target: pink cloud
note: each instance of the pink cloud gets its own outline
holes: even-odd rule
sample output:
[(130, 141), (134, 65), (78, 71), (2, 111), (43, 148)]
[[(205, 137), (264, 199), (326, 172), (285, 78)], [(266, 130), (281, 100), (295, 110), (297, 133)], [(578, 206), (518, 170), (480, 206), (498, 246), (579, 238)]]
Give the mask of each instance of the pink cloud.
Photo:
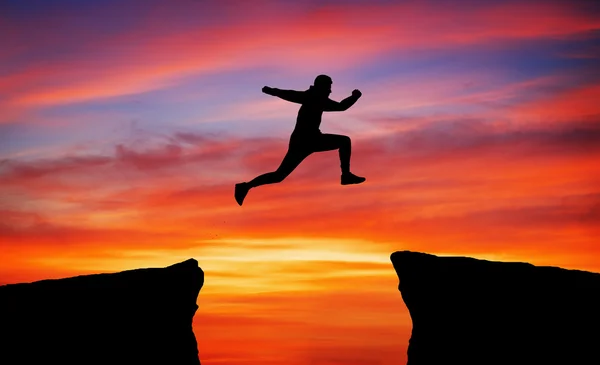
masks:
[(587, 121), (592, 124), (597, 122), (600, 118), (600, 105), (597, 100), (600, 100), (600, 84), (590, 84), (581, 86), (570, 88), (558, 93), (526, 103), (517, 106), (509, 111), (519, 118), (537, 123), (571, 123), (575, 120), (580, 122)]
[(600, 25), (597, 19), (568, 5), (540, 3), (524, 5), (511, 4), (440, 11), (430, 5), (417, 4), (401, 5), (386, 5), (326, 6), (305, 14), (261, 23), (258, 18), (243, 18), (234, 24), (218, 25), (166, 32), (162, 36), (149, 38), (143, 34), (155, 34), (166, 25), (147, 20), (144, 26), (154, 30), (138, 29), (114, 39), (106, 38), (95, 44), (95, 49), (116, 55), (110, 60), (83, 54), (74, 61), (59, 60), (44, 66), (27, 66), (0, 81), (0, 90), (8, 94), (14, 105), (41, 105), (65, 103), (130, 94), (167, 87), (178, 82), (180, 77), (259, 66), (299, 70), (311, 70), (318, 64), (320, 69), (334, 66), (338, 69), (356, 66), (387, 51), (447, 47), (480, 44), (484, 46), (497, 46), (505, 41), (543, 37), (561, 37), (597, 29)]

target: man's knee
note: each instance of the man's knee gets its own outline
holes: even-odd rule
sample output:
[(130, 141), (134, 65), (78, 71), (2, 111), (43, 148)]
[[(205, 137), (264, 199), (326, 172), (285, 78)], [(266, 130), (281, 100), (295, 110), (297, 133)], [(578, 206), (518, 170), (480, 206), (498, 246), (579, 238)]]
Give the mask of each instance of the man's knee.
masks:
[(349, 146), (351, 144), (351, 140), (350, 137), (343, 135), (345, 136), (341, 136), (341, 144), (345, 146)]

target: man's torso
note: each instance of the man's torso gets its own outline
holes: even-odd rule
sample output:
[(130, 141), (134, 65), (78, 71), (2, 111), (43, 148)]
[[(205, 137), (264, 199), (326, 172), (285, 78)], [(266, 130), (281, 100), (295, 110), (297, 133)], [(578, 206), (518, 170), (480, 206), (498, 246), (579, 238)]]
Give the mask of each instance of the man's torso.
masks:
[(294, 133), (312, 135), (310, 134), (320, 133), (319, 127), (320, 128), (325, 101), (315, 95), (310, 90), (304, 91), (304, 100), (298, 112)]

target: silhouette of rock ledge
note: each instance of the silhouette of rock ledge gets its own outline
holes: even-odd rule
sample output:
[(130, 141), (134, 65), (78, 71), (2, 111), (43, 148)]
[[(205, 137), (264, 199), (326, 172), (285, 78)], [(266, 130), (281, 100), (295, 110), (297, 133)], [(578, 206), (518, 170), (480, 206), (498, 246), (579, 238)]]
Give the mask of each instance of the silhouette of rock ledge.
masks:
[(200, 364), (196, 339), (192, 329), (192, 320), (198, 307), (196, 301), (204, 280), (204, 274), (196, 260), (191, 259), (163, 268), (145, 268), (114, 273), (90, 275), (0, 286), (0, 363), (5, 365), (14, 364), (182, 364)]
[(391, 254), (391, 260), (399, 278), (399, 289), (412, 319), (413, 327), (408, 349), (408, 365), (449, 364), (528, 364), (600, 364), (600, 274), (554, 267), (535, 266), (527, 263), (488, 261), (465, 257), (439, 257), (428, 254), (406, 251), (399, 251)]

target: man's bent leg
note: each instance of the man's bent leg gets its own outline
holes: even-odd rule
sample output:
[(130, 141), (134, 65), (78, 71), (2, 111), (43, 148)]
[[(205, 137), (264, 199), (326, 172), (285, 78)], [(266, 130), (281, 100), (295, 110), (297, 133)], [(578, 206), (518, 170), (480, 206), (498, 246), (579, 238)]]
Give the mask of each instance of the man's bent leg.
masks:
[(348, 136), (333, 134), (322, 134), (319, 138), (316, 148), (315, 152), (319, 152), (328, 151), (332, 150), (339, 149), (340, 169), (341, 167), (342, 174), (346, 174), (350, 173), (351, 144), (351, 140)]
[(315, 151), (315, 152), (335, 150), (335, 149), (339, 149), (340, 166), (342, 172), (341, 179), (341, 185), (358, 184), (363, 182), (367, 179), (355, 175), (350, 172), (351, 145), (351, 141), (349, 137), (343, 135), (329, 134), (322, 134), (319, 138)]

